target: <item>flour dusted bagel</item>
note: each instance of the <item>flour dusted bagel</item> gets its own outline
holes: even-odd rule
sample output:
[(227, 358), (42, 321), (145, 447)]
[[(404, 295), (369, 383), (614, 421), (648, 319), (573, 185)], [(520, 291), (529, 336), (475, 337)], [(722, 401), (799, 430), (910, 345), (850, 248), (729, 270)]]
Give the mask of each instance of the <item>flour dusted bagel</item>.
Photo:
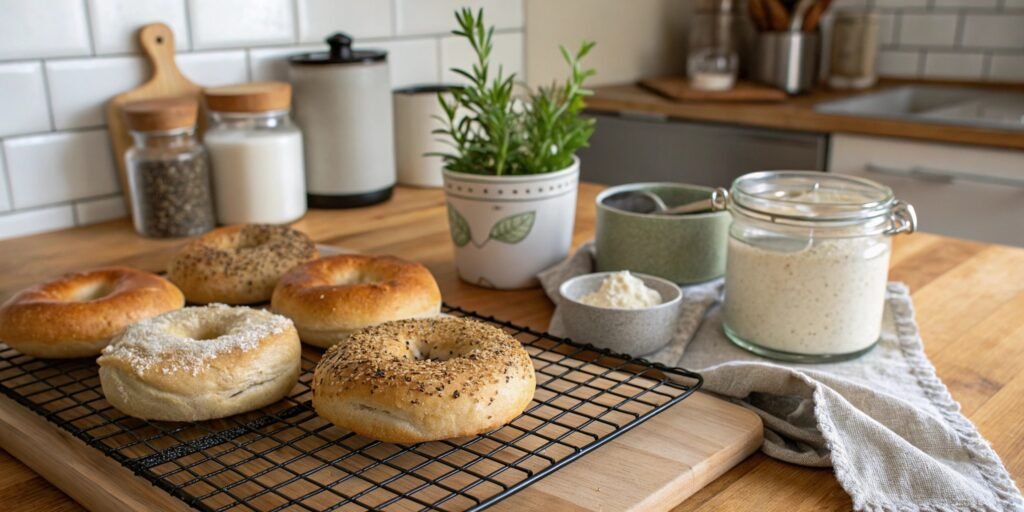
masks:
[(315, 244), (304, 234), (287, 226), (253, 224), (228, 226), (211, 231), (191, 241), (175, 256), (168, 270), (168, 278), (180, 288), (189, 302), (200, 304), (214, 303), (237, 304), (253, 304), (269, 300), (280, 277), (293, 267), (316, 258), (318, 254)]
[(322, 258), (294, 268), (281, 278), (274, 292), (271, 306), (272, 310), (293, 319), (303, 342), (324, 348), (343, 341), (355, 330), (393, 320), (436, 316), (440, 311), (441, 293), (429, 269), (420, 264), (389, 256), (374, 256), (354, 254), (342, 254)]
[(498, 328), (467, 319), (449, 317), (389, 322), (351, 334), (348, 342), (331, 347), (316, 367), (313, 382), (313, 406), (318, 414), (336, 425), (373, 439), (398, 443), (414, 443), (480, 434), (510, 422), (522, 412), (532, 400), (536, 387), (535, 372), (529, 355), (519, 342)]
[(220, 418), (260, 408), (282, 399), (297, 383), (301, 364), (301, 344), (291, 322), (286, 318), (265, 311), (217, 304), (203, 307), (189, 307), (140, 322), (128, 328), (105, 349), (98, 360), (101, 385), (107, 402), (126, 414), (139, 418), (172, 421), (195, 421)]
[(0, 306), (0, 340), (24, 354), (42, 358), (69, 358), (95, 356), (109, 343), (112, 338), (137, 321), (183, 307), (184, 301), (182, 294), (173, 284), (162, 278), (146, 272), (125, 267), (108, 267), (68, 274), (21, 291)]

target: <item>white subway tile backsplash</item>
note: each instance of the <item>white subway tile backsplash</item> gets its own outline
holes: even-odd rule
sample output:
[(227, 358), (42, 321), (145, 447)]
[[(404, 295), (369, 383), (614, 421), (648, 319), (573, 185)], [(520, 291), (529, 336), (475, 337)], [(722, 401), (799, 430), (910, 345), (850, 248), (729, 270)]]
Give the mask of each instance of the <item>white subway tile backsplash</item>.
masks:
[(885, 13), (880, 15), (879, 20), (879, 40), (882, 45), (890, 45), (896, 43), (896, 32), (898, 19), (898, 15), (893, 13)]
[(118, 189), (111, 153), (108, 133), (104, 130), (58, 133), (6, 139), (3, 147), (13, 194), (13, 204), (16, 209), (33, 207), (116, 193)]
[(245, 50), (236, 50), (234, 51), (206, 52), (189, 53), (177, 55), (176, 61), (183, 74), (197, 84), (207, 87), (234, 84), (248, 81), (248, 68)]
[(903, 45), (928, 46), (953, 46), (955, 42), (957, 22), (957, 14), (921, 14), (904, 12), (901, 16), (899, 34), (899, 43)]
[(997, 81), (1019, 81), (1024, 82), (1024, 54), (1011, 55), (995, 54), (991, 56), (990, 70), (990, 79)]
[(175, 47), (179, 50), (187, 50), (189, 46), (189, 34), (184, 0), (88, 0), (89, 14), (96, 54), (126, 53), (138, 51), (137, 31), (143, 26), (150, 23), (161, 22), (169, 26), (175, 35)]
[(74, 223), (74, 215), (70, 205), (43, 208), (0, 214), (0, 239), (17, 237), (72, 227)]
[[(441, 62), (442, 66), (441, 77), (442, 82), (449, 83), (465, 83), (465, 79), (450, 70), (454, 67), (468, 69), (475, 61), (475, 56), (469, 43), (463, 37), (449, 36), (441, 40)], [(492, 59), (493, 63), (492, 73), (496, 74), (498, 65), (503, 66), (504, 76), (514, 73), (521, 79), (525, 78), (522, 76), (523, 64), (523, 39), (521, 34), (517, 33), (494, 34)]]
[(457, 27), (454, 12), (463, 7), (471, 7), (474, 11), (483, 8), (485, 23), (493, 25), (498, 29), (517, 29), (523, 27), (523, 0), (396, 0), (396, 32), (400, 35), (448, 34)]
[(286, 47), (253, 49), (249, 51), (249, 60), (251, 79), (257, 81), (275, 80), (289, 82), (287, 57), (296, 54), (315, 52), (324, 52), (328, 50), (326, 43), (321, 45), (291, 46)]
[(925, 7), (928, 5), (928, 0), (874, 0), (874, 6), (881, 8), (892, 8)]
[(925, 58), (924, 76), (928, 78), (947, 78), (970, 79), (979, 79), (983, 77), (984, 67), (984, 53), (954, 53), (934, 52), (928, 51)]
[(436, 40), (432, 39), (415, 39), (373, 43), (367, 43), (367, 47), (379, 48), (387, 51), (392, 88), (398, 88), (418, 84), (439, 83), (439, 58)]
[(966, 16), (964, 28), (963, 45), (970, 47), (1005, 48), (1024, 49), (1024, 15), (1008, 15), (1004, 14), (992, 15), (970, 14)]
[(192, 41), (194, 49), (203, 49), (291, 43), (295, 41), (294, 0), (188, 0)]
[(71, 129), (102, 126), (106, 124), (105, 113), (107, 101), (117, 94), (134, 88), (144, 83), (149, 72), (148, 67), (140, 57), (110, 57), (91, 59), (55, 60), (46, 62), (46, 70), (49, 83), (54, 122), (57, 129)]
[(393, 34), (392, 21), (393, 17), (391, 1), (373, 0), (297, 0), (297, 9), (299, 36), (299, 41), (305, 43), (314, 43), (323, 42), (328, 35), (335, 32), (344, 32), (355, 39), (363, 38), (386, 37)]
[(974, 9), (989, 8), (997, 8), (999, 5), (999, 0), (933, 0), (933, 6), (940, 8), (970, 8)]
[(91, 48), (85, 6), (82, 0), (2, 0), (0, 20), (0, 59), (20, 59), (44, 57), (89, 55)]
[(878, 69), (880, 74), (885, 76), (900, 77), (915, 77), (919, 76), (919, 64), (920, 54), (916, 51), (882, 50), (879, 54)]
[(110, 197), (78, 202), (74, 206), (78, 226), (102, 222), (123, 217), (127, 215), (127, 209), (123, 197), (119, 194)]
[(6, 211), (11, 209), (10, 194), (7, 186), (8, 180), (6, 173), (2, 147), (0, 147), (0, 212)]
[(0, 64), (0, 136), (46, 131), (51, 128), (48, 107), (46, 99), (46, 88), (41, 64), (37, 62), (14, 63)]

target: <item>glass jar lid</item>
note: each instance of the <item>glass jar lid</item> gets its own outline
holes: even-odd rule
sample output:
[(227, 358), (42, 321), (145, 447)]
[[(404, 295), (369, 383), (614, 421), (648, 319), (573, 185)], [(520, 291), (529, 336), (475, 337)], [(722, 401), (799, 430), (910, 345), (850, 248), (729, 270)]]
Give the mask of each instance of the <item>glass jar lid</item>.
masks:
[(730, 205), (740, 213), (774, 223), (801, 226), (823, 224), (836, 226), (866, 224), (877, 224), (879, 228), (891, 233), (912, 232), (916, 227), (916, 216), (911, 206), (895, 199), (893, 192), (889, 187), (873, 181), (852, 176), (812, 171), (762, 171), (741, 176), (734, 181), (730, 195)]

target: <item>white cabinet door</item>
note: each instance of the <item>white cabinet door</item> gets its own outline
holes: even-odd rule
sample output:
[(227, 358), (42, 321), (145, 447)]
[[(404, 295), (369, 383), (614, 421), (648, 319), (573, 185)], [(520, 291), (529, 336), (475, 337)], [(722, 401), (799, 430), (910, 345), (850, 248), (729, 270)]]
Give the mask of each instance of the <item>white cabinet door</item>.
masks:
[(891, 187), (899, 199), (911, 203), (917, 210), (920, 230), (939, 234), (988, 242), (1024, 246), (1024, 151), (1006, 150), (947, 144), (915, 142), (897, 139), (836, 134), (831, 139), (828, 171), (859, 176), (883, 183)]

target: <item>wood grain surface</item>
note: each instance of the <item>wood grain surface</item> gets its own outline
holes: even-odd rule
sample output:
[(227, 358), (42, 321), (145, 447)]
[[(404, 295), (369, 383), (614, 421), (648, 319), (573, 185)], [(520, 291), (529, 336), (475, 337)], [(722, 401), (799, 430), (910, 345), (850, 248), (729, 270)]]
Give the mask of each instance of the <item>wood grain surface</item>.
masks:
[[(917, 81), (884, 79), (869, 91), (846, 92), (817, 89), (808, 94), (792, 97), (782, 102), (766, 103), (680, 102), (665, 98), (636, 85), (620, 85), (595, 88), (595, 94), (587, 99), (587, 110), (594, 112), (618, 113), (622, 112), (641, 113), (687, 120), (706, 121), (788, 130), (822, 133), (854, 133), (911, 139), (1020, 149), (1024, 149), (1024, 132), (987, 128), (832, 114), (816, 112), (812, 107), (818, 102), (836, 100), (893, 86), (917, 83)], [(1024, 91), (1024, 86), (1016, 85), (950, 83), (969, 87)]]
[[(927, 353), (966, 414), (1000, 454), (1018, 485), (1024, 480), (1024, 341), (1024, 249), (978, 243), (920, 233), (895, 238), (890, 278), (909, 284)], [(399, 254), (425, 262), (435, 274), (447, 300), (538, 328), (546, 327), (552, 308), (539, 289), (498, 293), (459, 282), (451, 262), (453, 253), (445, 222), (444, 201), (440, 191), (399, 188), (390, 203), (358, 210), (334, 212), (313, 211), (296, 225), (319, 241), (369, 252)], [(0, 242), (0, 300), (18, 289), (61, 271), (109, 262), (138, 265), (159, 271), (180, 242), (144, 240), (133, 235), (126, 220)], [(788, 512), (849, 509), (853, 506), (828, 469), (812, 469), (785, 464), (756, 453), (679, 505), (676, 510), (747, 510)], [(82, 510), (80, 506), (10, 455), (0, 452), (0, 501), (8, 511)], [(600, 186), (581, 185), (574, 246), (593, 237), (594, 225), (593, 199)]]

